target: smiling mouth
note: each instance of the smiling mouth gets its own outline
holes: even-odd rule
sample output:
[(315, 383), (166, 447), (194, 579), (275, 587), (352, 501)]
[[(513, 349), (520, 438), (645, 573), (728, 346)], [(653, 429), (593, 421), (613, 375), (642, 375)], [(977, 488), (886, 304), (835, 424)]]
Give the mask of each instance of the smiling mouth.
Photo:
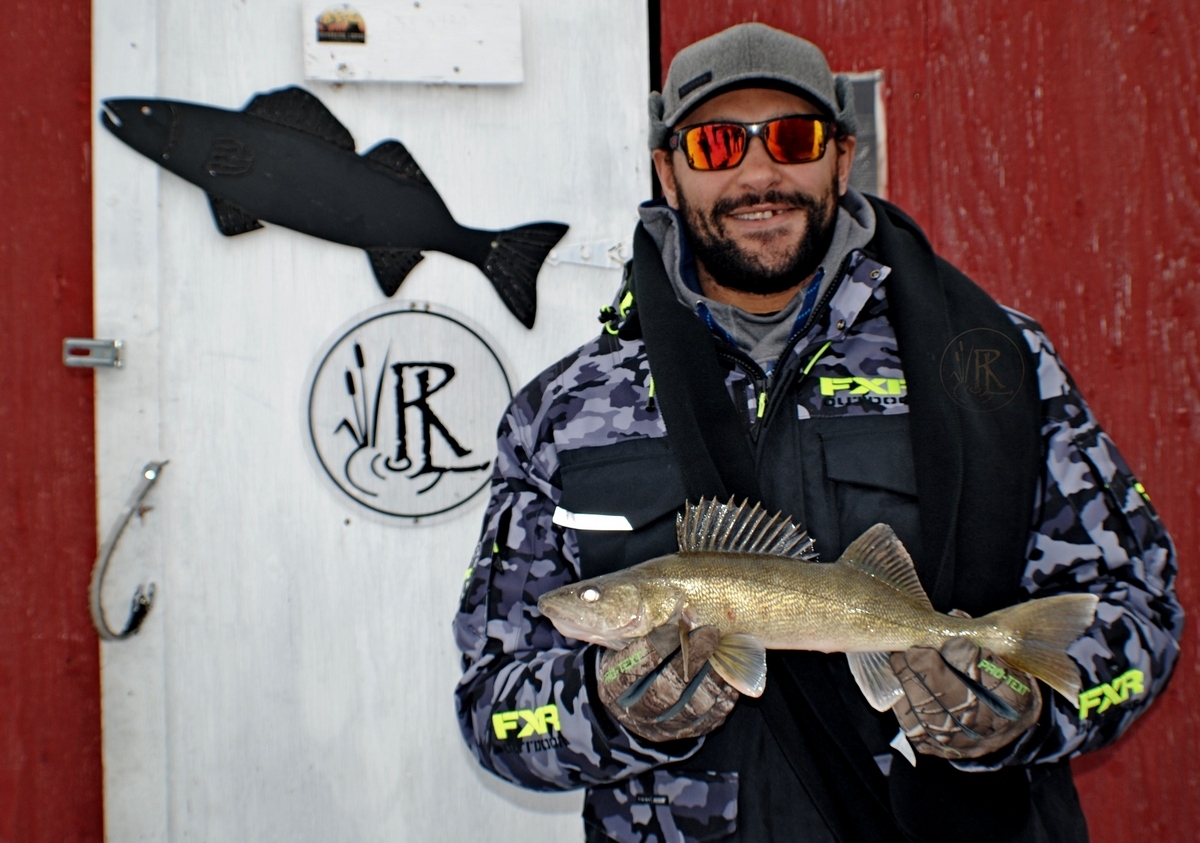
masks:
[(794, 210), (793, 208), (779, 208), (775, 209), (770, 209), (750, 211), (735, 212), (728, 215), (735, 219), (747, 221), (753, 221), (768, 220), (772, 218)]

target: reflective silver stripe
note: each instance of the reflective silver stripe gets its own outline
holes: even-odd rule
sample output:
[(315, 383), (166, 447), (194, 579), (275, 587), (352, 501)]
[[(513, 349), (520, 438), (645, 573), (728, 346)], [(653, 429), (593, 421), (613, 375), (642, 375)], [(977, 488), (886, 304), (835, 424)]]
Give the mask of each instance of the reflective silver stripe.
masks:
[(555, 525), (578, 530), (595, 531), (633, 531), (632, 527), (626, 516), (583, 513), (573, 513), (558, 506), (555, 510), (552, 520)]

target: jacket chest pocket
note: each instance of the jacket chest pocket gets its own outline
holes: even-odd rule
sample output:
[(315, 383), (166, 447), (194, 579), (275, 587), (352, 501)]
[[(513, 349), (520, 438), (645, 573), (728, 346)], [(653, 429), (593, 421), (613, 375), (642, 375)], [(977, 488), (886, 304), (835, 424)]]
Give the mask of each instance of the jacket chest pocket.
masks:
[(581, 557), (581, 576), (585, 579), (625, 568), (651, 558), (676, 551), (675, 514), (681, 510), (686, 497), (677, 461), (666, 439), (629, 440), (609, 445), (565, 451), (559, 454), (562, 497), (554, 522), (575, 529)]
[(884, 423), (855, 430), (828, 430), (820, 434), (828, 493), (835, 506), (839, 546), (843, 548), (876, 523), (886, 523), (894, 530), (911, 554), (920, 556), (920, 523), (915, 470), (907, 416), (893, 416)]

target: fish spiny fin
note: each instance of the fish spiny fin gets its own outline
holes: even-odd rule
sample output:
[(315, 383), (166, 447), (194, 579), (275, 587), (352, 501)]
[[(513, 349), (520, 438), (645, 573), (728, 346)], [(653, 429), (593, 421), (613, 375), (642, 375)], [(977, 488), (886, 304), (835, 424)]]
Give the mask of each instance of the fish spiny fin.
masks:
[(727, 503), (702, 498), (698, 505), (688, 504), (684, 513), (677, 517), (677, 538), (681, 553), (714, 552), (744, 555), (773, 555), (811, 561), (817, 559), (813, 540), (804, 529), (794, 524), (780, 512), (770, 517), (759, 503), (751, 507), (748, 500), (737, 506), (733, 498)]
[(991, 622), (1005, 631), (1004, 640), (1016, 642), (1009, 648), (993, 646), (994, 652), (1009, 664), (1045, 682), (1077, 708), (1081, 684), (1079, 668), (1066, 651), (1069, 646), (1083, 636), (1094, 620), (1099, 598), (1095, 594), (1059, 594), (1033, 600), (993, 612), (979, 620)]
[(860, 689), (872, 707), (879, 712), (890, 710), (904, 695), (903, 688), (890, 663), (890, 654), (886, 652), (851, 652), (846, 654), (848, 659), (851, 672)]
[(243, 110), (245, 113), (312, 135), (343, 149), (350, 151), (355, 150), (355, 143), (351, 134), (316, 96), (301, 88), (294, 86), (256, 95)]
[(839, 560), (868, 574), (898, 590), (923, 607), (933, 610), (932, 605), (919, 579), (912, 559), (892, 529), (887, 524), (876, 524), (865, 532), (848, 547)]
[(381, 166), (392, 176), (411, 181), (424, 186), (432, 188), (431, 184), (411, 154), (398, 140), (386, 140), (375, 146), (365, 154), (365, 158)]
[(753, 697), (760, 697), (765, 689), (766, 673), (766, 650), (762, 643), (752, 635), (741, 633), (732, 633), (721, 638), (719, 645), (708, 661), (717, 673), (741, 693)]

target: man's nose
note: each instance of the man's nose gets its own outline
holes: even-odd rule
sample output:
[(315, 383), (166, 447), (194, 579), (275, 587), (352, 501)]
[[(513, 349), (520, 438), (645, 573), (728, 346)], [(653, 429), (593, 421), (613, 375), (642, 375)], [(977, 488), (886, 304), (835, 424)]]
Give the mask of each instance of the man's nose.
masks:
[(781, 180), (782, 176), (781, 166), (771, 158), (761, 137), (752, 137), (743, 159), (738, 168), (738, 181), (744, 185), (760, 188), (776, 184)]

